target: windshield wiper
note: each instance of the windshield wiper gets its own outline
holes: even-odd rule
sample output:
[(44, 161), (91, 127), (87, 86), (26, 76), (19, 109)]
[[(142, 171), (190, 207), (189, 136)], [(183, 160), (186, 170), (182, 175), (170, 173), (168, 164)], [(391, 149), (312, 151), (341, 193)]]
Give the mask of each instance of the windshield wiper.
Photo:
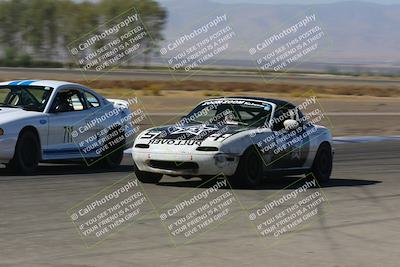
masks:
[(225, 121), (225, 124), (231, 125), (235, 125), (248, 126), (248, 123), (246, 123), (238, 121)]
[(195, 124), (193, 123), (198, 124), (205, 124), (205, 122), (194, 120), (192, 120), (187, 123), (189, 124)]

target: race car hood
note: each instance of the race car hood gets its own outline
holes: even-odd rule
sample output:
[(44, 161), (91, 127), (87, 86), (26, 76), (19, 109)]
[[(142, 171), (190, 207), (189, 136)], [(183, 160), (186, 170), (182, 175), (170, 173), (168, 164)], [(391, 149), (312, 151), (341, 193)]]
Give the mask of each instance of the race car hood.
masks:
[(180, 126), (172, 125), (155, 128), (152, 129), (151, 132), (159, 132), (163, 133), (157, 138), (164, 139), (171, 139), (194, 140), (192, 139), (200, 140), (204, 140), (208, 138), (212, 135), (218, 134), (222, 135), (223, 134), (228, 134), (232, 135), (239, 132), (246, 130), (247, 128), (242, 126), (232, 125), (220, 125), (212, 124), (208, 125), (200, 124), (192, 124), (188, 125), (184, 125)]
[(183, 151), (194, 150), (200, 146), (212, 146), (219, 147), (224, 140), (238, 133), (248, 130), (247, 127), (236, 125), (220, 125), (212, 124), (208, 125), (200, 124), (191, 124), (187, 125), (183, 125), (179, 126), (175, 125), (170, 125), (148, 129), (137, 137), (135, 144), (146, 144), (150, 145), (151, 149), (162, 150)]
[(43, 114), (39, 112), (26, 111), (22, 109), (18, 108), (10, 108), (0, 107), (0, 125), (2, 125), (11, 122), (15, 122), (16, 120), (29, 118), (32, 117), (42, 116)]

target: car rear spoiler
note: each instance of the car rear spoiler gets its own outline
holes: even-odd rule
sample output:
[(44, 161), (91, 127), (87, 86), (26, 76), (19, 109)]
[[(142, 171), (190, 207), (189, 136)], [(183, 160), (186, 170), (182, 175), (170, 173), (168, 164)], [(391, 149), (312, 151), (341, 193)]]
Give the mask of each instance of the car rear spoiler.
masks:
[(114, 104), (114, 107), (119, 108), (127, 108), (128, 110), (129, 106), (129, 102), (124, 100), (116, 99), (106, 99), (110, 102)]

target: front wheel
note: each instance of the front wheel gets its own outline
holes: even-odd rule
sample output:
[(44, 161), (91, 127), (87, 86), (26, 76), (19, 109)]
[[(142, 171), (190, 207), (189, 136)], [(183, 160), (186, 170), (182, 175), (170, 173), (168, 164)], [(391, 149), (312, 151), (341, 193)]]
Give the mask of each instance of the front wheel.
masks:
[(108, 169), (114, 169), (120, 166), (121, 163), (123, 159), (124, 153), (125, 142), (124, 133), (120, 133), (118, 128), (113, 131), (115, 132), (110, 132), (109, 135), (109, 139), (107, 143), (107, 148), (104, 154), (103, 153), (103, 158), (100, 162), (100, 165)]
[(20, 135), (16, 145), (15, 153), (13, 158), (7, 166), (9, 168), (21, 174), (25, 175), (29, 175), (34, 173), (37, 169), (40, 159), (40, 147), (39, 142), (37, 136), (33, 132), (29, 131), (25, 131)]
[(327, 143), (323, 143), (319, 147), (314, 160), (312, 167), (312, 173), (319, 183), (325, 183), (329, 181), (331, 175), (333, 162), (332, 150), (330, 145)]
[(262, 181), (263, 175), (263, 161), (259, 152), (253, 147), (247, 149), (240, 159), (236, 172), (231, 180), (232, 184), (236, 186), (240, 186), (255, 187), (260, 185)]
[(134, 171), (138, 180), (143, 183), (157, 184), (162, 178), (164, 176), (161, 174), (148, 172), (140, 171), (137, 167), (135, 163), (134, 165)]

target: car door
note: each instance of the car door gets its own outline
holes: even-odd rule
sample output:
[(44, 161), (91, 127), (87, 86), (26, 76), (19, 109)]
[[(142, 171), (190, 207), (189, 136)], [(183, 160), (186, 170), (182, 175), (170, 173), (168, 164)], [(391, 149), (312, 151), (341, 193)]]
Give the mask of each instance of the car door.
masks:
[[(86, 141), (95, 133), (91, 130), (85, 130), (88, 122), (90, 119), (92, 112), (88, 107), (82, 90), (78, 87), (69, 87), (59, 91), (55, 97), (51, 106), (49, 117), (49, 125), (48, 144), (47, 148), (44, 152), (44, 159), (71, 159), (80, 158), (86, 156), (83, 150), (86, 146)], [(79, 146), (82, 142), (83, 146)]]
[(296, 130), (296, 136), (298, 139), (293, 143), (291, 152), (291, 163), (294, 168), (299, 168), (303, 167), (308, 158), (310, 150), (310, 134), (315, 126), (302, 119), (304, 117), (298, 109), (293, 109), (293, 119), (298, 122), (298, 128), (294, 130)]
[[(308, 125), (301, 123), (297, 109), (291, 105), (277, 107), (274, 113), (274, 123), (272, 128), (275, 138), (275, 144), (272, 156), (272, 169), (302, 168), (307, 159), (309, 151), (309, 137), (304, 133), (308, 131)], [(298, 121), (299, 125), (298, 128), (290, 130), (286, 130), (284, 126), (284, 120), (291, 119)]]

